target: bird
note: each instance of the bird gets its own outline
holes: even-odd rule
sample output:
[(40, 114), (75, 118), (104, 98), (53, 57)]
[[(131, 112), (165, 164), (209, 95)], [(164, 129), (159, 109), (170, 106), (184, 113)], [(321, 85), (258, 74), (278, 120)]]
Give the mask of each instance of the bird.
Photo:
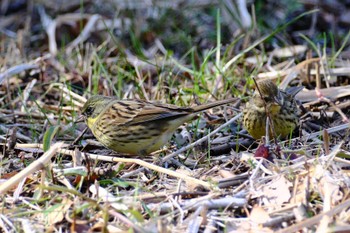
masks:
[(115, 97), (111, 97), (96, 95), (89, 98), (84, 105), (82, 109), (82, 116), (85, 122), (99, 142), (111, 150), (124, 154), (145, 156), (159, 149), (169, 141), (178, 127), (184, 123), (190, 120), (198, 113), (211, 108), (235, 102), (237, 99), (233, 98), (217, 101), (201, 105), (190, 107), (179, 107), (175, 105), (165, 104), (136, 99), (132, 100), (120, 100)]
[[(265, 80), (261, 80), (257, 82), (257, 87), (252, 97), (249, 102), (247, 102), (243, 112), (243, 126), (254, 139), (259, 139), (266, 134), (266, 119), (268, 115), (271, 123), (269, 135), (272, 137), (276, 136), (277, 137), (284, 138), (288, 137), (299, 124), (299, 117), (301, 113), (300, 109), (295, 98), (296, 94), (302, 90), (304, 86), (290, 88), (285, 91), (279, 89), (273, 81), (267, 79)], [(271, 133), (272, 128), (274, 132)]]

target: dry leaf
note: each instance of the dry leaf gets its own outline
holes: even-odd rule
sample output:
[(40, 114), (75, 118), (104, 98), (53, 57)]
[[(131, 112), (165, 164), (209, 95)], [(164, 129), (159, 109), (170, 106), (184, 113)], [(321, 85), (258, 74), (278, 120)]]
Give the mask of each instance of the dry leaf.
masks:
[(262, 233), (271, 233), (276, 232), (271, 229), (266, 227), (261, 227), (260, 225), (256, 226), (256, 224), (252, 224), (248, 222), (242, 222), (237, 229), (235, 229), (231, 231), (228, 232), (231, 233), (253, 233), (257, 232)]
[(254, 222), (255, 223), (262, 224), (270, 220), (270, 216), (269, 215), (262, 207), (258, 206), (254, 206), (250, 214), (250, 220)]
[(313, 177), (313, 183), (315, 190), (318, 190), (324, 200), (326, 192), (327, 193), (329, 193), (331, 197), (332, 206), (341, 200), (342, 200), (343, 196), (342, 192), (340, 191), (340, 187), (337, 181), (337, 177), (332, 174), (321, 165), (317, 165), (315, 171), (315, 173)]
[(308, 179), (306, 178), (305, 177), (302, 181), (297, 184), (296, 191), (294, 195), (292, 201), (291, 199), (291, 203), (301, 203), (306, 204), (307, 196), (306, 190), (308, 186)]
[(73, 203), (72, 201), (67, 198), (65, 198), (61, 201), (63, 202), (56, 205), (58, 207), (54, 208), (54, 206), (52, 206), (50, 207), (51, 211), (49, 213), (47, 218), (48, 220), (48, 225), (53, 225), (63, 220), (66, 213), (69, 209)]
[(269, 183), (267, 185), (263, 186), (263, 192), (266, 198), (264, 200), (266, 205), (273, 205), (280, 206), (284, 203), (285, 203), (289, 201), (291, 197), (291, 193), (290, 188), (292, 185), (292, 183), (286, 179), (283, 175), (280, 175), (280, 176), (273, 180)]
[(218, 171), (218, 173), (221, 177), (226, 178), (230, 178), (235, 176), (232, 172), (225, 170), (222, 169)]

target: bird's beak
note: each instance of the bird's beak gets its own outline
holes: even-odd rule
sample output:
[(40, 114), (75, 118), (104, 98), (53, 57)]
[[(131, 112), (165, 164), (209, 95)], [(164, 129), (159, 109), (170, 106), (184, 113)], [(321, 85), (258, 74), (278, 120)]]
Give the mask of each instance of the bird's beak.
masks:
[(284, 98), (281, 92), (282, 91), (278, 91), (277, 95), (274, 97), (275, 102), (279, 105), (282, 106), (283, 106), (284, 102)]
[(78, 119), (75, 121), (74, 120), (75, 125), (77, 123), (85, 122), (86, 117), (84, 115), (80, 115)]

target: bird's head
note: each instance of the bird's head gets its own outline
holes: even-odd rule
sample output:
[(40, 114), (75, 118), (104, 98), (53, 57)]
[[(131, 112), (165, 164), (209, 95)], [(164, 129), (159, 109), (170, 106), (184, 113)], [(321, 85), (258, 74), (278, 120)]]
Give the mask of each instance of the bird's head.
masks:
[(266, 79), (268, 80), (262, 80), (257, 82), (257, 86), (258, 86), (255, 92), (253, 97), (255, 101), (255, 103), (261, 107), (266, 105), (268, 109), (272, 114), (276, 112), (277, 113), (283, 105), (284, 103), (284, 99), (283, 95), (276, 85), (276, 84), (272, 82), (273, 81)]
[(94, 96), (93, 96), (87, 100), (82, 109), (82, 114), (81, 118), (83, 118), (89, 127), (91, 127), (97, 119), (100, 114), (106, 109), (106, 107), (110, 102), (112, 98), (104, 96), (98, 95)]

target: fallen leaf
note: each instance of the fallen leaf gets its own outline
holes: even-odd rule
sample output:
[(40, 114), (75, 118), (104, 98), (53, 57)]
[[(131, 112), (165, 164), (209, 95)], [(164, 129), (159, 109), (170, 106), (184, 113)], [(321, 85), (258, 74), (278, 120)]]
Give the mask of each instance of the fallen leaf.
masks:
[(261, 224), (265, 223), (270, 220), (270, 216), (269, 215), (262, 207), (258, 206), (254, 206), (250, 214), (250, 220), (254, 222), (254, 223)]
[(284, 203), (288, 202), (291, 198), (291, 194), (290, 187), (292, 187), (292, 183), (286, 179), (283, 175), (280, 175), (280, 176), (270, 182), (264, 186), (263, 187), (263, 191), (265, 198), (264, 200), (266, 205), (273, 205), (280, 206)]
[(46, 212), (50, 211), (49, 212), (47, 217), (48, 221), (48, 225), (53, 225), (63, 220), (66, 213), (69, 209), (73, 203), (72, 201), (66, 198), (64, 198), (61, 203), (51, 206)]

